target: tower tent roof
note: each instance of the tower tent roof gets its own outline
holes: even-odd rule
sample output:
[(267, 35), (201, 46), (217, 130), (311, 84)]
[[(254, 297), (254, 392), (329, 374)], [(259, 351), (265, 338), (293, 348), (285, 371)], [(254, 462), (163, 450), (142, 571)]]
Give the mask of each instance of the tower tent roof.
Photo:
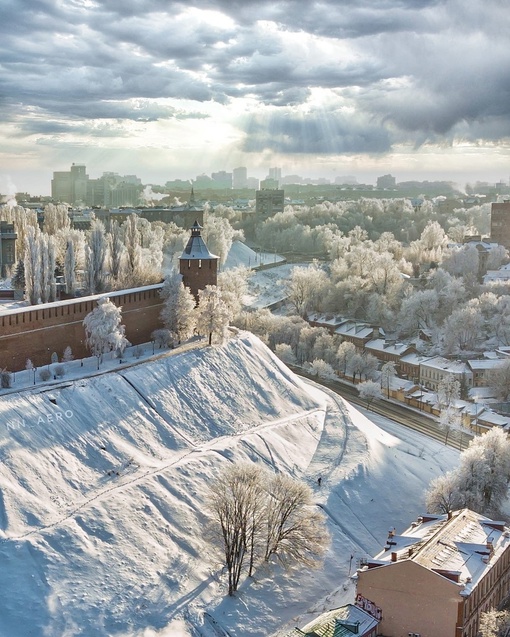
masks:
[(207, 247), (201, 235), (202, 226), (196, 221), (191, 228), (191, 235), (183, 252), (180, 259), (185, 259), (216, 260), (220, 258), (216, 255), (212, 254)]

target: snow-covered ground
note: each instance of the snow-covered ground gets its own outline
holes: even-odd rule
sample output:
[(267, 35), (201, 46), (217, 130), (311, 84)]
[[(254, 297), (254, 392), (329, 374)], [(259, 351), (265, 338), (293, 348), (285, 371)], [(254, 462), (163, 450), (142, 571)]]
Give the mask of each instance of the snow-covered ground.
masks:
[[(386, 420), (375, 423), (337, 396), (305, 382), (287, 369), (257, 338), (242, 332), (223, 346), (171, 352), (158, 359), (87, 378), (71, 380), (0, 395), (0, 637), (55, 635), (108, 636), (267, 636), (309, 621), (312, 615), (353, 600), (352, 574), (357, 560), (382, 548), (390, 527), (405, 528), (423, 509), (423, 492), (430, 479), (457, 462), (457, 452)], [(274, 566), (258, 569), (253, 578), (242, 583), (237, 598), (228, 598), (220, 557), (214, 552), (205, 531), (208, 486), (226, 462), (253, 461), (305, 480), (315, 489), (316, 504), (326, 513), (332, 543), (322, 569), (310, 572), (304, 569), (283, 572)]]

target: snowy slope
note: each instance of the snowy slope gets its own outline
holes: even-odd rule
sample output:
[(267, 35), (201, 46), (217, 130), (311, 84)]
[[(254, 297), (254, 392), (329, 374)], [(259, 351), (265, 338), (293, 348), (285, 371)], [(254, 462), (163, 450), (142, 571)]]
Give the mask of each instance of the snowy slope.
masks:
[[(301, 615), (352, 599), (352, 585), (346, 576), (356, 559), (380, 548), (389, 526), (402, 527), (422, 510), (421, 493), (428, 480), (456, 460), (456, 453), (418, 436), (396, 428), (388, 433), (332, 395), (304, 383), (276, 359), (256, 338), (242, 333), (223, 347), (198, 349), (118, 371), (53, 387), (10, 394), (0, 399), (0, 637), (52, 635), (121, 636), (144, 635), (267, 635), (287, 625), (300, 624)], [(225, 577), (204, 532), (207, 487), (223, 464), (243, 460), (255, 461), (315, 483), (319, 474), (324, 478), (320, 491), (316, 486), (317, 503), (326, 512), (333, 541), (323, 571), (313, 573), (258, 571), (253, 579), (243, 584), (237, 599), (225, 598)]]

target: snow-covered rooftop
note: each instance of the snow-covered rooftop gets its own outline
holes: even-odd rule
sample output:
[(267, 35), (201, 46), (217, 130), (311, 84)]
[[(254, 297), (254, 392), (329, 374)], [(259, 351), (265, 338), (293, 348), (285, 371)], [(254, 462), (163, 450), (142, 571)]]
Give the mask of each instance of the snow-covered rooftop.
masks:
[(382, 565), (391, 563), (397, 560), (411, 560), (426, 568), (455, 579), (464, 586), (463, 594), (469, 595), (484, 575), (494, 564), (510, 543), (510, 533), (503, 522), (489, 520), (485, 517), (468, 509), (463, 509), (451, 515), (425, 516), (420, 518), (409, 527), (402, 536), (389, 534), (386, 547), (375, 557), (374, 564)]
[(379, 338), (375, 339), (370, 339), (365, 345), (365, 349), (372, 350), (400, 356), (402, 353), (411, 348), (409, 344), (393, 341), (389, 341), (383, 338)]
[(424, 361), (422, 361), (421, 365), (428, 368), (431, 368), (449, 372), (450, 373), (461, 373), (465, 372), (467, 366), (464, 362), (456, 360), (450, 360), (440, 356), (436, 356)]

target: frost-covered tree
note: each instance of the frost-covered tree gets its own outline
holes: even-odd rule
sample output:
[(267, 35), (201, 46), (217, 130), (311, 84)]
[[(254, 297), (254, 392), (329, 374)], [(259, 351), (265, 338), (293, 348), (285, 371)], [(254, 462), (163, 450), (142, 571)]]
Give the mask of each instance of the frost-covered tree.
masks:
[(151, 334), (151, 338), (154, 342), (154, 343), (158, 348), (169, 347), (173, 340), (173, 335), (171, 331), (165, 328), (160, 328), (155, 330)]
[(457, 431), (462, 431), (461, 415), (458, 409), (457, 409), (452, 405), (446, 405), (441, 408), (439, 416), (439, 426), (445, 433), (445, 445), (448, 444), (449, 436), (452, 430)]
[(83, 322), (86, 336), (86, 343), (93, 354), (98, 358), (98, 362), (102, 362), (104, 353), (112, 351), (118, 351), (122, 353), (129, 344), (129, 342), (125, 336), (125, 328), (122, 324), (121, 309), (116, 306), (106, 296), (98, 300), (98, 305), (85, 318)]
[(389, 399), (390, 393), (390, 388), (392, 379), (397, 375), (396, 370), (396, 365), (394, 361), (388, 361), (382, 365), (381, 368), (380, 384), (381, 390), (385, 390)]
[(469, 447), (461, 454), (458, 468), (431, 482), (426, 498), (428, 507), (431, 512), (439, 512), (466, 507), (485, 515), (500, 515), (500, 507), (506, 498), (510, 479), (510, 441), (505, 432), (498, 427), (494, 427), (485, 434), (475, 437), (470, 443)]
[(348, 341), (344, 341), (339, 345), (337, 352), (337, 361), (338, 369), (345, 375), (350, 365), (350, 361), (356, 352), (356, 348), (354, 344)]
[(175, 295), (168, 297), (160, 314), (160, 315), (167, 328), (172, 332), (179, 343), (184, 340), (188, 340), (193, 335), (197, 321), (197, 314), (195, 310), (195, 298), (189, 289), (181, 281)]
[(107, 245), (104, 225), (101, 221), (94, 219), (91, 223), (86, 254), (86, 264), (87, 270), (86, 283), (87, 291), (91, 294), (99, 293), (105, 290), (106, 286), (106, 277), (105, 264), (107, 252)]
[(195, 299), (189, 289), (182, 282), (182, 276), (176, 270), (172, 270), (165, 279), (160, 295), (164, 300), (164, 304), (160, 313), (160, 317), (166, 327), (172, 334), (174, 339), (180, 341), (189, 339), (193, 334), (196, 326), (197, 316), (195, 309), (196, 304)]
[(279, 359), (285, 363), (289, 365), (296, 365), (297, 361), (296, 357), (292, 348), (289, 344), (284, 343), (280, 343), (276, 345), (275, 352)]
[(473, 492), (471, 496), (474, 502), (480, 503), (480, 508), (476, 510), (481, 513), (492, 515), (499, 513), (499, 509), (506, 497), (510, 478), (510, 440), (505, 432), (498, 427), (494, 427), (486, 433), (473, 439), (468, 448), (462, 455), (458, 471), (465, 489)]
[(478, 306), (474, 304), (470, 304), (454, 310), (444, 323), (442, 330), (442, 340), (445, 352), (449, 354), (453, 354), (462, 351), (471, 351), (476, 348), (480, 341), (484, 323), (482, 315)]
[(462, 491), (459, 479), (459, 474), (455, 471), (451, 471), (432, 480), (428, 488), (425, 496), (427, 512), (443, 514), (462, 508), (464, 501), (462, 497)]
[(123, 232), (117, 221), (113, 221), (111, 225), (110, 231), (108, 234), (108, 243), (110, 262), (110, 273), (114, 282), (118, 282), (122, 269), (122, 262), (125, 249), (123, 241)]
[(63, 354), (62, 358), (62, 362), (71, 362), (74, 358), (71, 347), (67, 346), (64, 351)]
[(232, 317), (236, 317), (240, 313), (243, 306), (243, 297), (247, 292), (248, 284), (248, 280), (252, 273), (246, 268), (241, 267), (222, 272), (218, 276), (218, 286), (221, 290), (223, 299), (227, 304), (231, 313)]
[(231, 316), (229, 308), (222, 297), (221, 291), (217, 286), (207, 285), (204, 289), (199, 291), (199, 301), (197, 311), (197, 329), (200, 334), (208, 336), (209, 345), (211, 345), (214, 335), (221, 343), (226, 337), (227, 329)]
[(45, 206), (44, 211), (44, 216), (43, 231), (47, 234), (51, 236), (55, 235), (60, 230), (69, 229), (71, 224), (68, 211), (68, 208), (66, 204), (57, 204), (57, 205), (50, 203)]
[(40, 302), (41, 296), (41, 278), (40, 274), (41, 248), (39, 240), (39, 230), (29, 225), (26, 232), (24, 261), (25, 265), (25, 281), (26, 285), (25, 290), (26, 296), (31, 304), (36, 304)]
[(501, 401), (505, 401), (509, 400), (510, 394), (510, 359), (501, 361), (501, 363), (496, 369), (492, 370), (489, 376), (489, 385), (494, 391), (496, 395)]
[(314, 359), (307, 367), (307, 369), (311, 375), (316, 376), (320, 378), (327, 379), (333, 379), (335, 375), (333, 367), (328, 363), (321, 359)]
[(72, 240), (68, 238), (65, 256), (64, 267), (65, 288), (68, 295), (73, 295), (76, 289), (76, 262), (74, 248), (74, 244)]
[(208, 215), (205, 221), (203, 231), (204, 240), (212, 254), (216, 254), (219, 258), (220, 266), (224, 264), (227, 258), (233, 242), (236, 232), (232, 227), (227, 219), (218, 216)]
[(288, 301), (292, 304), (299, 316), (304, 317), (308, 311), (319, 311), (321, 308), (321, 300), (328, 282), (328, 278), (325, 272), (320, 268), (318, 263), (314, 261), (309, 267), (294, 267), (291, 273), (287, 286)]
[(123, 224), (124, 238), (124, 244), (126, 252), (126, 256), (124, 277), (130, 282), (131, 286), (138, 275), (141, 267), (141, 238), (137, 222), (139, 216), (133, 213), (128, 218)]
[(367, 408), (369, 408), (371, 403), (375, 400), (382, 397), (381, 389), (380, 384), (374, 381), (368, 380), (359, 384), (357, 388), (361, 399), (366, 401)]
[(44, 234), (39, 235), (41, 259), (40, 271), (41, 283), (41, 300), (44, 302), (51, 302), (56, 300), (56, 288), (55, 269), (56, 265), (54, 237)]
[(506, 637), (508, 634), (508, 630), (510, 627), (510, 612), (507, 610), (497, 610), (492, 608), (480, 614), (480, 623), (479, 627), (480, 631), (480, 637)]
[(430, 251), (435, 248), (443, 248), (446, 244), (448, 239), (444, 230), (437, 221), (429, 221), (420, 236), (420, 241), (425, 249)]
[(452, 407), (460, 397), (460, 383), (453, 374), (446, 374), (441, 380), (438, 385), (437, 397), (440, 409)]
[(411, 336), (415, 335), (421, 329), (433, 327), (437, 319), (437, 312), (439, 308), (439, 298), (438, 293), (434, 290), (419, 290), (411, 293), (403, 299), (398, 319), (398, 327), (401, 334)]
[(267, 489), (268, 495), (265, 505), (264, 518), (266, 531), (264, 559), (268, 562), (273, 555), (284, 564), (297, 563), (310, 567), (317, 567), (329, 543), (329, 537), (325, 529), (323, 514), (315, 509), (313, 501), (313, 495), (309, 486), (284, 474), (277, 474), (270, 479)]

